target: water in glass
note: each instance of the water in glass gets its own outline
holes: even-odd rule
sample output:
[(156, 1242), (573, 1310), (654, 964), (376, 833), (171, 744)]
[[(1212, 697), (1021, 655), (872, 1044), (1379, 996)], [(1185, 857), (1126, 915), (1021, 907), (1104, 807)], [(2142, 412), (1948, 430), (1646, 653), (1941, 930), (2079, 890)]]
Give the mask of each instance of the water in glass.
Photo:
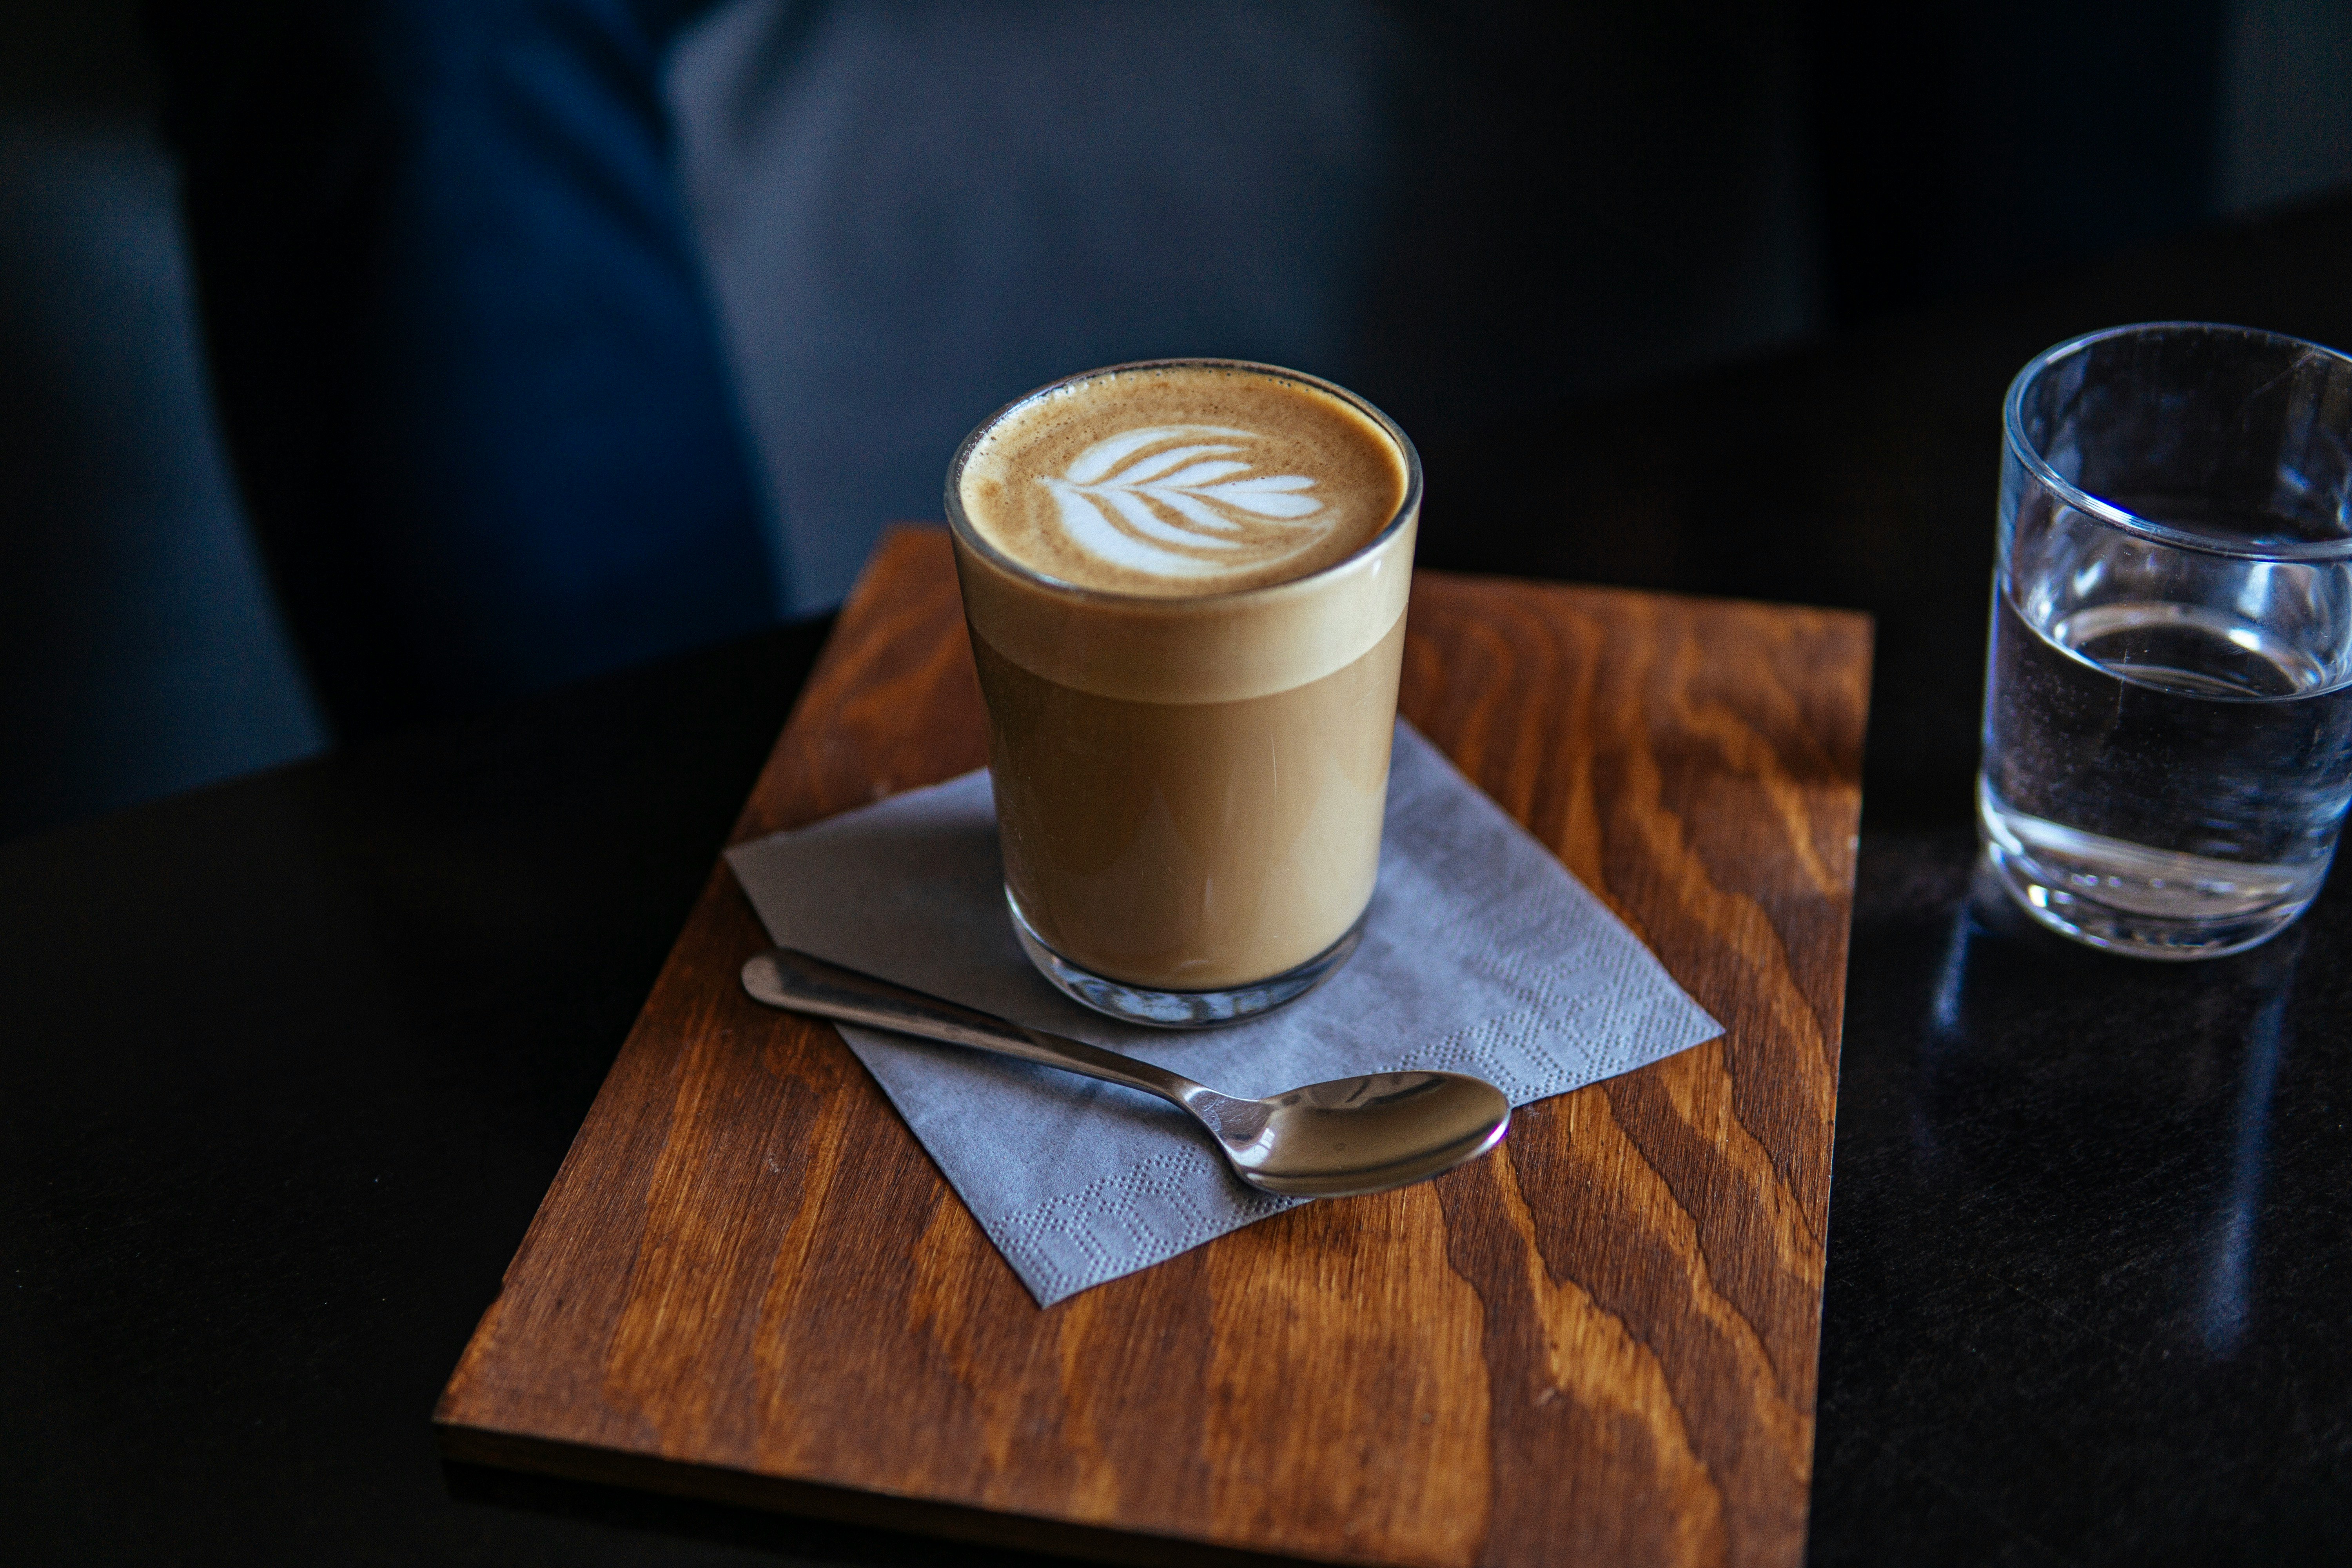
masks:
[[(2352, 584), (2343, 565), (2179, 557), (2060, 508), (2021, 529), (1995, 593), (1979, 805), (1989, 848), (2003, 874), (2038, 912), (2082, 938), (2157, 955), (2203, 956), (2253, 944), (2293, 918), (2324, 879), (2352, 784)], [(2243, 520), (2231, 531), (2258, 536), (2259, 520)]]

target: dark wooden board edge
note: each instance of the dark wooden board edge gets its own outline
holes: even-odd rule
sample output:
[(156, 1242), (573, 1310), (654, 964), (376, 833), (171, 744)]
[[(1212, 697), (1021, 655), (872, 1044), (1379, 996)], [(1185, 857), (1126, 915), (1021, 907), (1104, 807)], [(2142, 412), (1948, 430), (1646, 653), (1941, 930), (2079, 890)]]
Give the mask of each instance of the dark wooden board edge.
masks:
[(923, 1499), (798, 1480), (436, 1420), (436, 1447), (443, 1460), (707, 1500), (833, 1522), (1134, 1568), (1286, 1568), (1334, 1560), (1268, 1555), (1203, 1542), (935, 1502)]

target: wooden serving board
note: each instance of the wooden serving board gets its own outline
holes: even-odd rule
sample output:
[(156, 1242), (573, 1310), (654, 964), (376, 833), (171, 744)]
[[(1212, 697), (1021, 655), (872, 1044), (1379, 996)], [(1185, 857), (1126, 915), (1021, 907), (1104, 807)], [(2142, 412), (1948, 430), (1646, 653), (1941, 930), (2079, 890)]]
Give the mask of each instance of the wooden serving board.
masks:
[[(1423, 574), (1411, 601), (1403, 711), (1622, 916), (1728, 1032), (1721, 1040), (1524, 1111), (1497, 1154), (1419, 1187), (1295, 1209), (1044, 1310), (1035, 1306), (832, 1027), (751, 1003), (736, 974), (765, 938), (723, 866), (712, 877), (438, 1406), (438, 1434), (449, 1457), (682, 1491), (890, 1526), (1133, 1562), (1188, 1562), (1245, 1553), (1376, 1564), (1796, 1564), (1804, 1549), (1832, 1138), (1867, 684), (1869, 626), (1853, 614)], [(862, 580), (736, 828), (740, 841), (982, 764), (983, 720), (944, 534), (905, 530), (888, 538)]]

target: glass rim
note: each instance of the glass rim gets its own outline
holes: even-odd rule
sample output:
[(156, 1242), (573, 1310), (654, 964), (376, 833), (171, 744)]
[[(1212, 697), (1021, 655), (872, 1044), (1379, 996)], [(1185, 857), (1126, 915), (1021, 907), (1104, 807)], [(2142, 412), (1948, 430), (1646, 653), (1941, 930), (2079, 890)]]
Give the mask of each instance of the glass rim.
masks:
[(2058, 343), (2031, 359), (2013, 379), (2004, 398), (2004, 437), (2008, 451), (2039, 482), (2072, 507), (2125, 531), (2168, 547), (2235, 559), (2277, 562), (2332, 562), (2352, 559), (2352, 535), (2324, 541), (2292, 541), (2262, 544), (2234, 542), (2151, 520), (2086, 490), (2056, 471), (2027, 437), (2022, 426), (2022, 405), (2029, 387), (2054, 365), (2103, 342), (2116, 338), (2168, 331), (2226, 335), (2303, 350), (2334, 361), (2347, 373), (2352, 373), (2352, 355), (2294, 335), (2232, 324), (2185, 320), (2133, 322), (2084, 333)]
[[(1423, 492), (1423, 470), (1416, 447), (1397, 423), (1366, 398), (1322, 377), (1270, 363), (1222, 357), (1173, 356), (1110, 364), (1062, 376), (1015, 396), (985, 417), (960, 442), (948, 468), (944, 499), (950, 531), (956, 540), (995, 566), (1021, 580), (1076, 599), (1138, 606), (1161, 606), (1171, 612), (1209, 603), (1227, 603), (1300, 590), (1356, 565), (1386, 544), (1417, 514)], [(1244, 587), (1194, 595), (1161, 595), (1087, 586), (1045, 574), (1001, 551), (971, 522), (961, 500), (961, 477), (968, 459), (982, 437), (1014, 411), (1064, 387), (1115, 374), (1171, 368), (1202, 368), (1233, 370), (1307, 385), (1330, 395), (1366, 416), (1391, 441), (1405, 464), (1406, 484), (1396, 511), (1378, 531), (1343, 557), (1300, 576)]]

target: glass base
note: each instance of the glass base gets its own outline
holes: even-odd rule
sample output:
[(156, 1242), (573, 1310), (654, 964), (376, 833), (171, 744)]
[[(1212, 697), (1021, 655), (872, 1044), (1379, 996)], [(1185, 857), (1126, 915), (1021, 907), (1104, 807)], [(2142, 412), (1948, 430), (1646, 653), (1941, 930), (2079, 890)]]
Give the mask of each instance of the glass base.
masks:
[(1283, 973), (1242, 986), (1203, 991), (1160, 990), (1102, 977), (1074, 963), (1049, 947), (1031, 926), (1009, 887), (1005, 898), (1019, 942), (1036, 968), (1062, 992), (1090, 1008), (1124, 1022), (1166, 1028), (1203, 1028), (1237, 1022), (1278, 1008), (1314, 989), (1344, 963), (1360, 942), (1366, 920), (1363, 914), (1328, 949)]
[[(2208, 868), (2229, 864), (2201, 859), (2187, 868), (2205, 872), (2200, 877), (2182, 874), (2191, 857), (2152, 851), (2000, 810), (1989, 789), (1979, 786), (1979, 826), (1985, 857), (2007, 893), (2023, 912), (2051, 931), (2096, 948), (2148, 960), (2186, 961), (2223, 956), (2254, 947), (2290, 925), (2309, 905), (2319, 878), (2300, 872), (2287, 896), (2248, 897), (2263, 889), (2259, 875), (2223, 878)], [(2257, 874), (2273, 869), (2249, 866), (2231, 869)]]

